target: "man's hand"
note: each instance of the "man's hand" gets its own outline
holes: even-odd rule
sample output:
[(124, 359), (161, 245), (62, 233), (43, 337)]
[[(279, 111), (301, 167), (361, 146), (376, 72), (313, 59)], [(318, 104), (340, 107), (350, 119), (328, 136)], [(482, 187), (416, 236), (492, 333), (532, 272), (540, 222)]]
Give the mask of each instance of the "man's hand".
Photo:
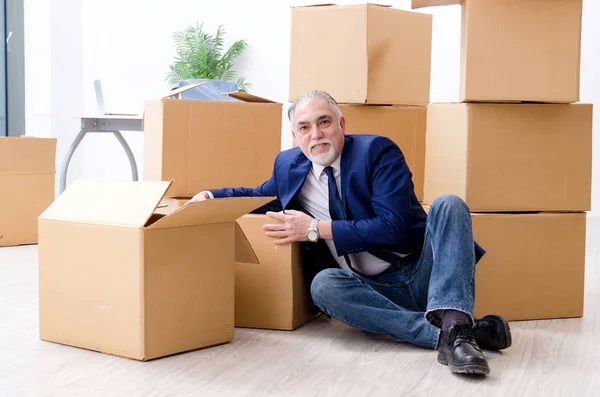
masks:
[(211, 199), (211, 198), (210, 194), (206, 191), (202, 191), (194, 196), (193, 198), (189, 200), (186, 204), (193, 202), (196, 202), (203, 201)]
[(313, 218), (303, 212), (292, 210), (288, 210), (284, 212), (267, 212), (266, 215), (283, 223), (279, 224), (265, 224), (263, 227), (267, 236), (274, 237), (282, 237), (280, 239), (275, 240), (275, 244), (283, 244), (300, 241), (307, 241), (306, 235)]

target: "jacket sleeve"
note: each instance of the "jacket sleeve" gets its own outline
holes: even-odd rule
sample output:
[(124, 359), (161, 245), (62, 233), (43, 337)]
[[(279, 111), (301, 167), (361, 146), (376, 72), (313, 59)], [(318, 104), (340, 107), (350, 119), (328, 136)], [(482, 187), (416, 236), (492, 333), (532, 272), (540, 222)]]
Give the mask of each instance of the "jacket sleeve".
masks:
[(239, 197), (259, 197), (276, 196), (277, 192), (276, 183), (273, 175), (269, 180), (265, 182), (256, 188), (249, 188), (245, 187), (231, 188), (214, 189), (208, 190), (213, 194), (214, 198)]
[(411, 198), (414, 193), (414, 187), (412, 181), (412, 176), (401, 151), (396, 144), (386, 138), (381, 137), (374, 140), (367, 151), (366, 162), (371, 184), (371, 204), (376, 216), (371, 218), (356, 220), (337, 220), (332, 222), (332, 229), (333, 239), (338, 255), (347, 254), (376, 249), (387, 249), (392, 250), (401, 246), (406, 239), (410, 223), (411, 205)]
[[(273, 172), (271, 178), (262, 184), (255, 188), (240, 187), (234, 188), (211, 189), (209, 190), (215, 198), (242, 197), (267, 197), (274, 196), (279, 197), (278, 192), (276, 179), (277, 159), (276, 158)], [(254, 213), (265, 213), (268, 211), (281, 211), (282, 207), (278, 197), (277, 199), (260, 207), (251, 212)]]

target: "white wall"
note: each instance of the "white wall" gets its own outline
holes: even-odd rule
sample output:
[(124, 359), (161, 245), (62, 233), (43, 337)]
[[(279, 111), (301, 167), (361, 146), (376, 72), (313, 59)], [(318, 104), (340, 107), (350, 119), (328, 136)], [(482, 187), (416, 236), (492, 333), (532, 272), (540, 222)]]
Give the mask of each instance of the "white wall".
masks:
[(593, 155), (592, 206), (592, 210), (590, 214), (594, 216), (600, 216), (600, 140), (599, 136), (600, 132), (600, 24), (597, 23), (600, 19), (600, 1), (596, 0), (584, 0), (583, 15), (582, 38), (581, 67), (581, 102), (594, 103), (593, 140), (592, 151)]
[[(258, 0), (250, 2), (243, 0), (223, 0), (216, 2), (183, 0), (51, 0), (52, 12), (40, 13), (41, 1), (25, 0), (27, 72), (27, 130), (30, 135), (50, 135), (59, 137), (59, 163), (67, 146), (78, 130), (66, 116), (80, 112), (91, 113), (97, 111), (92, 80), (102, 79), (107, 110), (128, 113), (142, 112), (144, 100), (162, 95), (170, 88), (164, 79), (174, 55), (171, 34), (199, 21), (214, 32), (220, 23), (225, 26), (227, 43), (244, 38), (250, 46), (239, 60), (238, 72), (252, 83), (251, 93), (284, 103), (282, 118), (282, 150), (291, 147), (291, 138), (285, 113), (288, 98), (290, 5), (316, 3), (307, 1)], [(455, 6), (419, 10), (434, 14), (434, 28), (431, 85), (431, 102), (454, 101), (459, 97), (460, 8)], [(80, 175), (88, 178), (129, 180), (131, 176), (127, 158), (113, 136), (90, 136), (75, 157), (69, 175), (69, 182)], [(600, 1), (584, 0), (584, 15), (581, 92), (582, 100), (600, 104), (600, 51), (599, 44), (600, 28), (591, 23), (600, 19)], [(600, 214), (600, 142), (594, 140), (594, 179), (593, 206)], [(143, 136), (139, 131), (124, 133), (134, 152), (142, 175)], [(410, 0), (377, 2), (403, 9), (410, 9)], [(337, 4), (354, 4), (367, 2), (342, 0)], [(594, 129), (598, 131), (598, 110)], [(48, 117), (52, 129), (47, 131)], [(114, 154), (114, 160), (106, 160)]]
[[(25, 34), (25, 101), (26, 135), (57, 138), (57, 155), (56, 159), (57, 175), (57, 191), (59, 178), (58, 173), (67, 149), (80, 127), (77, 117), (83, 110), (83, 60), (82, 13), (81, 0), (24, 0)], [(69, 175), (74, 179), (84, 176), (83, 169), (85, 153), (79, 150), (73, 157)]]

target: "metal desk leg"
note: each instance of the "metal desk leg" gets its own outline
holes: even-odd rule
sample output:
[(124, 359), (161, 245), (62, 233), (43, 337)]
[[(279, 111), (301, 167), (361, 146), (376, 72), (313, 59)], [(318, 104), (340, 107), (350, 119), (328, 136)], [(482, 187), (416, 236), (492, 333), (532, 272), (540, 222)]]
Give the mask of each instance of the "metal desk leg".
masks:
[(61, 169), (60, 175), (59, 194), (62, 194), (66, 188), (66, 180), (69, 164), (74, 153), (77, 148), (85, 136), (89, 132), (83, 127), (70, 146), (64, 159)]
[(128, 144), (120, 132), (121, 131), (113, 131), (113, 133), (122, 146), (126, 153), (129, 160), (132, 172), (132, 181), (138, 181), (138, 172), (135, 158)]

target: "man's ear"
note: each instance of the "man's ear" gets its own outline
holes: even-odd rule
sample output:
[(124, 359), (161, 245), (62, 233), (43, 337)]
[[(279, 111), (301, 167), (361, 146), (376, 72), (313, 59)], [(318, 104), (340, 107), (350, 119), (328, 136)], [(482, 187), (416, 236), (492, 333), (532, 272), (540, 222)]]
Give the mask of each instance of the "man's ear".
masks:
[(343, 133), (347, 132), (346, 131), (346, 121), (344, 117), (342, 116), (340, 119), (340, 127)]
[(293, 147), (297, 147), (298, 145), (297, 138), (296, 140), (296, 135), (293, 129), (291, 131), (293, 140), (292, 138)]

